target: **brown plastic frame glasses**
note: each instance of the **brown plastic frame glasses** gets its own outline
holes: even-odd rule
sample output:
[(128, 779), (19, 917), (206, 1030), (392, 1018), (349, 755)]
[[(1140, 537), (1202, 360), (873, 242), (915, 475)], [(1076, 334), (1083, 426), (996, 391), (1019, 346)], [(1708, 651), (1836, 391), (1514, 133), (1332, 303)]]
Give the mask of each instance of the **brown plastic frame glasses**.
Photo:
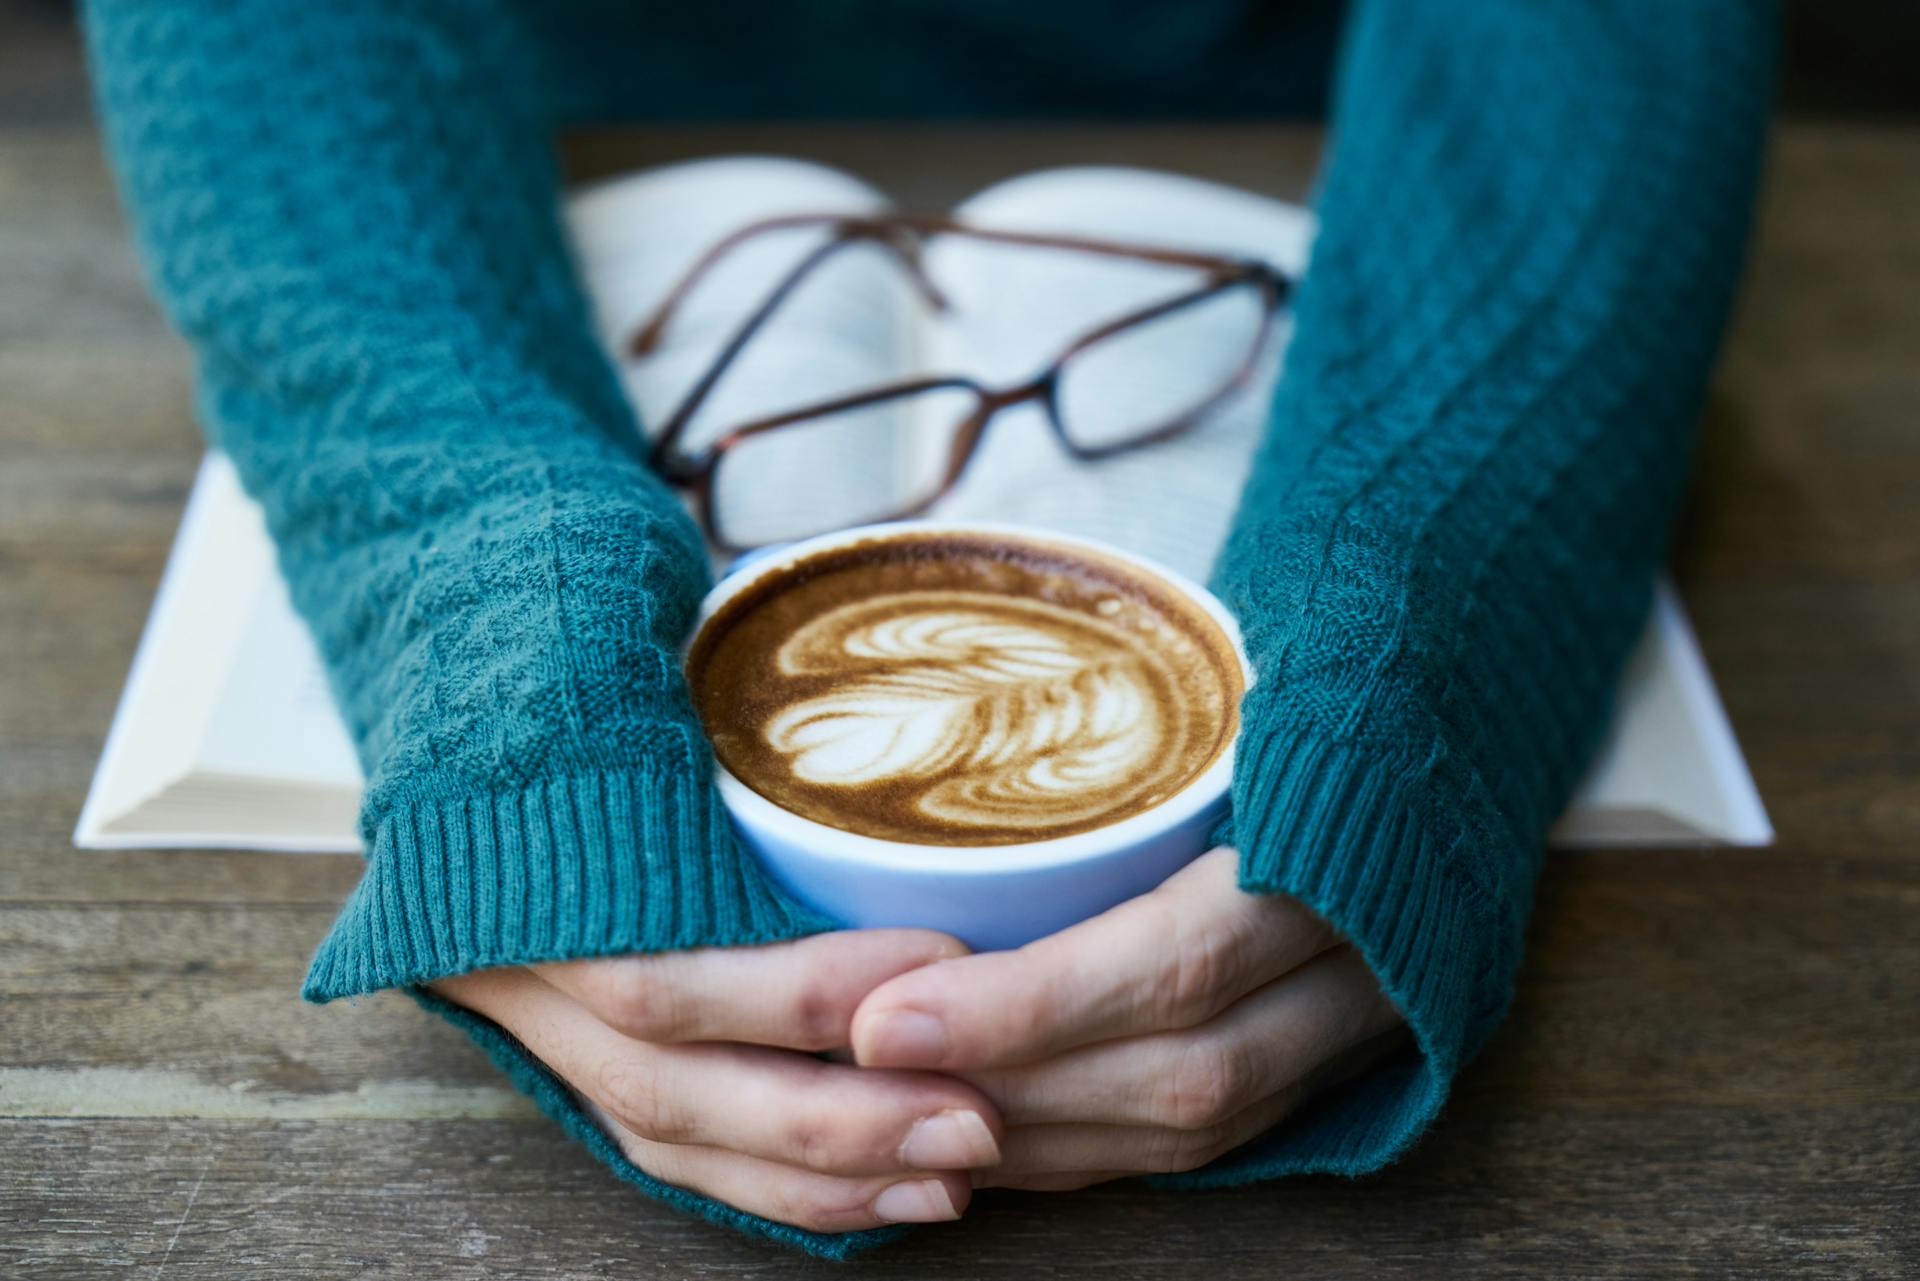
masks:
[[(1166, 440), (1204, 420), (1247, 383), (1269, 343), (1277, 315), (1291, 293), (1291, 280), (1273, 265), (1257, 260), (1096, 238), (980, 228), (946, 216), (890, 213), (873, 215), (795, 214), (755, 222), (724, 237), (692, 264), (627, 344), (630, 356), (643, 359), (657, 348), (677, 309), (714, 264), (745, 241), (775, 231), (824, 228), (832, 234), (799, 261), (737, 329), (669, 417), (650, 452), (650, 464), (666, 480), (693, 493), (704, 531), (717, 547), (738, 553), (762, 544), (729, 541), (715, 511), (714, 476), (727, 453), (749, 438), (890, 400), (955, 389), (973, 393), (977, 406), (957, 427), (943, 478), (932, 492), (873, 520), (898, 520), (918, 514), (950, 492), (964, 472), (990, 422), (1003, 410), (1037, 400), (1061, 446), (1076, 459), (1093, 460)], [(733, 362), (807, 276), (844, 247), (875, 244), (898, 260), (925, 301), (936, 311), (948, 310), (948, 301), (922, 267), (925, 242), (938, 235), (1107, 256), (1193, 269), (1205, 274), (1201, 284), (1088, 331), (1069, 343), (1034, 379), (997, 390), (958, 374), (907, 379), (746, 423), (728, 430), (695, 454), (677, 448), (692, 418)], [(1056, 394), (1062, 370), (1077, 353), (1115, 334), (1193, 306), (1243, 284), (1257, 289), (1263, 303), (1259, 328), (1245, 358), (1217, 390), (1180, 416), (1119, 441), (1092, 446), (1075, 441), (1062, 420)]]

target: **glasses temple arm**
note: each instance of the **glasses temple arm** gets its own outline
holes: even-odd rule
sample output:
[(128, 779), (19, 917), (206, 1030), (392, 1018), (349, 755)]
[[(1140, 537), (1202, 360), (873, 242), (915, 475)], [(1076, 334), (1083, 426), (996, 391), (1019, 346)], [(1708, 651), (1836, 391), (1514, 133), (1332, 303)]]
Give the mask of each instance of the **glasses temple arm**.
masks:
[(657, 469), (666, 466), (673, 447), (694, 414), (741, 351), (758, 333), (800, 282), (821, 262), (849, 242), (835, 238), (817, 246), (795, 265), (760, 305), (735, 331), (671, 415), (650, 456)]
[(894, 217), (893, 222), (922, 236), (948, 233), (1014, 245), (1072, 251), (1155, 262), (1166, 265), (1218, 271), (1242, 266), (1249, 260), (1228, 255), (1183, 250), (1166, 246), (1057, 233), (1013, 231), (980, 226), (956, 218), (934, 215), (905, 214)]
[(806, 214), (773, 218), (745, 226), (729, 234), (711, 246), (683, 272), (653, 313), (633, 334), (627, 345), (630, 354), (637, 357), (647, 355), (658, 345), (667, 325), (686, 297), (715, 264), (744, 242), (768, 232), (817, 226), (844, 220), (849, 215), (833, 214)]

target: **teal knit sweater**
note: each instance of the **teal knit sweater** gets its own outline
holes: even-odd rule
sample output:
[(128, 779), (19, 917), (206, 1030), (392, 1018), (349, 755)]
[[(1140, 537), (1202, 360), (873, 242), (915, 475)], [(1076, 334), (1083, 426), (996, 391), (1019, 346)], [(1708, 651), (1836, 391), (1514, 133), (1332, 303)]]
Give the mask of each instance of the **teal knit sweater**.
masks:
[[(1108, 7), (896, 0), (765, 6), (765, 24), (687, 16), (728, 6), (615, 6), (629, 41), (613, 55), (587, 4), (526, 16), (506, 3), (95, 0), (87, 22), (106, 133), (157, 290), (196, 350), (203, 420), (264, 507), (297, 605), (315, 635), (367, 772), (365, 874), (315, 958), (304, 992), (320, 1002), (503, 963), (777, 939), (830, 927), (773, 888), (730, 835), (675, 657), (705, 582), (698, 534), (637, 453), (638, 430), (591, 332), (559, 227), (549, 133), (561, 116), (608, 110), (879, 111), (954, 109), (1274, 107), (1290, 90), (1260, 73), (1302, 48), (1272, 5), (1223, 0)], [(1509, 1001), (1543, 839), (1592, 750), (1683, 487), (1694, 420), (1742, 257), (1768, 99), (1773, 15), (1749, 0), (1693, 0), (1652, 10), (1620, 0), (1365, 0), (1345, 30), (1315, 253), (1273, 418), (1214, 584), (1241, 620), (1259, 681), (1248, 697), (1233, 801), (1244, 888), (1300, 896), (1354, 940), (1411, 1024), (1419, 1048), (1179, 1185), (1379, 1168), (1417, 1137)], [(624, 1179), (709, 1217), (837, 1256), (882, 1236), (799, 1233), (660, 1184), (624, 1160), (547, 1073), (490, 1023), (440, 1006)], [(812, 31), (819, 60), (790, 53)]]

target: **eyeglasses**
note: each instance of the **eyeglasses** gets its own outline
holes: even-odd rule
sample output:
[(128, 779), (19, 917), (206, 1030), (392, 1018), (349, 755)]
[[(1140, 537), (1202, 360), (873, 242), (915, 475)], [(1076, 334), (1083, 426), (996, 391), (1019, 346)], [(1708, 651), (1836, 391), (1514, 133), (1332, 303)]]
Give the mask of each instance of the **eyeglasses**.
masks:
[[(628, 354), (641, 360), (653, 354), (692, 290), (721, 260), (749, 241), (775, 232), (816, 230), (826, 233), (738, 326), (664, 421), (649, 461), (666, 480), (691, 492), (706, 534), (718, 548), (737, 552), (861, 524), (905, 518), (924, 511), (956, 486), (991, 422), (1007, 408), (1037, 403), (1060, 444), (1075, 459), (1094, 460), (1169, 439), (1206, 419), (1251, 381), (1292, 285), (1277, 268), (1257, 260), (1085, 237), (988, 229), (940, 216), (806, 214), (766, 219), (730, 233), (691, 265), (628, 343)], [(690, 423), (731, 366), (810, 273), (852, 245), (872, 245), (900, 266), (918, 295), (935, 311), (949, 310), (948, 299), (924, 268), (927, 242), (948, 236), (989, 243), (1102, 256), (1199, 272), (1199, 283), (1077, 335), (1032, 379), (996, 388), (962, 376), (923, 377), (894, 382), (729, 427), (699, 449), (682, 448)]]

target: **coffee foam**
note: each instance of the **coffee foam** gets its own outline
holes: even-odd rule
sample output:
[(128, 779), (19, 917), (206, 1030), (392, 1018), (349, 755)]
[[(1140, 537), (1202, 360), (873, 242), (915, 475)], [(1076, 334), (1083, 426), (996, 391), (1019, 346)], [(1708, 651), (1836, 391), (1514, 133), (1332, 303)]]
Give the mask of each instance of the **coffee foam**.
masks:
[(1233, 734), (1241, 679), (1231, 644), (1202, 609), (1144, 572), (1097, 555), (1007, 538), (895, 535), (823, 555), (743, 593), (704, 628), (689, 658), (689, 679), (717, 753), (737, 778), (779, 805), (830, 825), (889, 839), (942, 845), (995, 844), (1051, 838), (1104, 825), (1161, 802), (1215, 761)]

